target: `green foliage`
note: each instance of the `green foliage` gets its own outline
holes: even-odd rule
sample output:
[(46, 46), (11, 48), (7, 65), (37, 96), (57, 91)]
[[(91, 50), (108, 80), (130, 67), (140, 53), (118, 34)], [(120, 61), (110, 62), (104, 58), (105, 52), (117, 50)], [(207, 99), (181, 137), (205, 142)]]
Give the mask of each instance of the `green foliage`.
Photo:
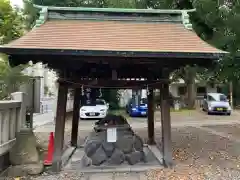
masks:
[(21, 65), (14, 67), (13, 68), (9, 65), (7, 56), (2, 54), (0, 54), (0, 99), (6, 99), (10, 97), (10, 94), (16, 91), (18, 91), (20, 85), (27, 82), (29, 79), (29, 77), (24, 75), (22, 72), (27, 66)]
[(120, 94), (117, 89), (104, 89), (100, 90), (102, 91), (102, 98), (106, 100), (109, 104), (109, 108), (112, 110), (115, 110), (119, 108), (119, 102)]
[[(154, 94), (154, 103), (156, 107), (161, 105), (161, 101), (160, 92), (158, 92)], [(170, 107), (172, 107), (173, 109), (174, 103), (174, 98), (172, 94), (171, 95), (171, 91), (169, 95), (169, 99)]]
[[(193, 25), (195, 31), (203, 40), (220, 49), (231, 52), (223, 58), (218, 61), (215, 67), (208, 68), (204, 68), (194, 67), (191, 69), (196, 71), (196, 79), (203, 81), (205, 81), (209, 84), (224, 83), (231, 81), (239, 81), (240, 75), (240, 63), (239, 59), (240, 55), (239, 53), (240, 43), (240, 30), (238, 24), (240, 21), (240, 5), (239, 1), (215, 0), (149, 0), (149, 6), (153, 8), (159, 8), (182, 9), (191, 9), (196, 8), (196, 12), (190, 14), (190, 18)], [(191, 79), (187, 75), (188, 73), (186, 67), (185, 67), (173, 72), (174, 81), (178, 78), (182, 78), (185, 80)], [(233, 90), (236, 92), (238, 90)]]
[(39, 17), (39, 10), (33, 7), (32, 1), (30, 0), (23, 0), (24, 4), (23, 13), (24, 14), (24, 18), (25, 28), (28, 30), (32, 29), (35, 24), (36, 19)]
[(104, 7), (115, 8), (131, 8), (140, 9), (147, 8), (147, 4), (145, 0), (137, 0), (139, 1), (135, 0), (106, 0), (105, 4), (106, 6)]
[(183, 0), (185, 1), (168, 0), (169, 4), (173, 5), (173, 8), (184, 9), (196, 8), (197, 11), (195, 13), (191, 13), (191, 20), (193, 27), (196, 32), (201, 38), (217, 48), (230, 52), (231, 53), (222, 59), (220, 59), (217, 65), (214, 69), (210, 69), (211, 73), (207, 73), (204, 70), (203, 73), (206, 73), (206, 76), (212, 75), (212, 79), (217, 79), (223, 82), (227, 80), (233, 80), (233, 78), (239, 79), (240, 75), (239, 66), (238, 53), (240, 46), (240, 30), (238, 24), (240, 21), (240, 6), (239, 1), (233, 1), (231, 2), (222, 0)]
[[(18, 38), (23, 34), (23, 18), (19, 9), (13, 9), (11, 5), (9, 0), (1, 0), (0, 3), (0, 45), (2, 44), (9, 43), (9, 42)], [(10, 94), (13, 92), (17, 91), (19, 87), (22, 83), (27, 81), (28, 77), (22, 74), (22, 72), (26, 66), (21, 65), (13, 68), (11, 68), (9, 64), (7, 55), (1, 54), (0, 55), (0, 99), (4, 99), (9, 98)]]
[(84, 6), (91, 7), (103, 7), (104, 3), (105, 3), (104, 0), (94, 0), (90, 1), (80, 0), (33, 0), (32, 2), (35, 4), (39, 5), (50, 6), (68, 7), (80, 7), (78, 6), (86, 7)]
[(140, 1), (132, 0), (94, 0), (90, 1), (80, 0), (33, 0), (34, 5), (35, 4), (49, 6), (60, 6), (65, 7), (63, 6), (76, 7), (86, 7), (109, 8), (146, 8), (147, 6), (147, 5), (145, 0), (138, 0)]
[(12, 7), (9, 0), (1, 0), (0, 3), (0, 45), (3, 44), (10, 42), (10, 41), (18, 38), (22, 35), (23, 31), (22, 20), (23, 20), (19, 13), (21, 13), (16, 9), (15, 11)]

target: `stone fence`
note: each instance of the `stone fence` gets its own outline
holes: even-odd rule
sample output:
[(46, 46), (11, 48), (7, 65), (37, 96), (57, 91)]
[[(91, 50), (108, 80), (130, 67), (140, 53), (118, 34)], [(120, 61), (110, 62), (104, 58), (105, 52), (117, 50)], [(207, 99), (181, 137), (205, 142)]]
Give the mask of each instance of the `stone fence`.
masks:
[[(16, 132), (19, 132), (22, 127), (23, 129), (26, 125), (26, 102), (27, 104), (26, 98), (27, 98), (25, 93), (20, 92), (16, 92), (11, 94), (11, 100), (8, 100), (0, 101), (0, 171), (4, 169), (8, 164), (9, 159), (8, 155), (10, 150), (14, 144), (16, 140), (15, 137)], [(71, 112), (73, 109), (73, 99), (69, 98), (68, 98), (66, 110), (66, 112)], [(54, 111), (54, 103), (50, 103), (52, 104), (51, 111)], [(54, 97), (54, 101), (56, 102), (55, 99)]]
[(8, 162), (8, 158), (6, 156), (14, 144), (16, 140), (15, 137), (16, 132), (19, 132), (20, 130), (25, 124), (26, 105), (24, 103), (26, 102), (24, 98), (24, 93), (20, 92), (17, 92), (12, 94), (12, 100), (0, 101), (0, 172), (4, 166), (5, 165), (7, 160)]

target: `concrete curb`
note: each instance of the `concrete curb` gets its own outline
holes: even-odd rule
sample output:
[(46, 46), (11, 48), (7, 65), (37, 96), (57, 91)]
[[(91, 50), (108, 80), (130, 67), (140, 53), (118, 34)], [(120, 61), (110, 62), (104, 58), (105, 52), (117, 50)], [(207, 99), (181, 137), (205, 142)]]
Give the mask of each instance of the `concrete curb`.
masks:
[(62, 168), (64, 168), (68, 163), (72, 156), (76, 150), (76, 147), (68, 147), (64, 152), (62, 156)]
[[(161, 165), (145, 165), (147, 166), (125, 167), (120, 167), (116, 169), (115, 168), (113, 169), (106, 169), (102, 168), (100, 169), (87, 169), (83, 168), (78, 170), (79, 173), (115, 173), (132, 172), (144, 172), (148, 171), (152, 169), (161, 169), (165, 168)], [(76, 170), (64, 169), (64, 172), (76, 172)]]

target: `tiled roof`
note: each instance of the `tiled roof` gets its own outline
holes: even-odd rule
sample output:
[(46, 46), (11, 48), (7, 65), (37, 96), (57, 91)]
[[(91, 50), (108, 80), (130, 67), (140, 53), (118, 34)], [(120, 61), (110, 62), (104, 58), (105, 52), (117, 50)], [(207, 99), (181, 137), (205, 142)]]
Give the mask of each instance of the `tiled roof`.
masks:
[(58, 49), (81, 50), (93, 50), (116, 51), (130, 51), (167, 52), (176, 52), (199, 53), (219, 53), (221, 51), (213, 47), (199, 38), (194, 32), (185, 28), (183, 24), (167, 22), (142, 22), (112, 21), (66, 20), (49, 20), (39, 27), (34, 29), (19, 39), (5, 45), (5, 47), (18, 48)]

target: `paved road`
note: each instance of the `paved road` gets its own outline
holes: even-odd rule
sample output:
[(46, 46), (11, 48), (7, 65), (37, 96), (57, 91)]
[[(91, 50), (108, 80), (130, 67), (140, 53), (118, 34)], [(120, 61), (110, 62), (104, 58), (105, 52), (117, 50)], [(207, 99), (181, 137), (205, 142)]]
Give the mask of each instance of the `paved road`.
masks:
[[(50, 123), (54, 124), (54, 113), (56, 113), (52, 110), (54, 109), (48, 109), (46, 112), (42, 113), (40, 113), (34, 114), (33, 119), (33, 128), (36, 129), (38, 127), (40, 127)], [(72, 103), (74, 102), (72, 100), (68, 100), (68, 104), (66, 108), (67, 112), (71, 112), (73, 107)], [(52, 106), (51, 108), (53, 108)]]
[(33, 119), (33, 128), (37, 128), (38, 127), (43, 126), (49, 123), (53, 123), (54, 121), (54, 114), (52, 111), (47, 113), (41, 114), (34, 114)]
[[(240, 123), (240, 114), (239, 112), (235, 112), (230, 116), (222, 116), (214, 115), (210, 116), (205, 114), (201, 112), (195, 111), (197, 112), (185, 113), (171, 113), (171, 123), (172, 127), (177, 127), (192, 126), (196, 127), (210, 125), (219, 125), (232, 124), (236, 124)], [(35, 116), (34, 119), (34, 125), (35, 131), (40, 132), (50, 132), (54, 131), (55, 125), (53, 120), (53, 116), (54, 117), (52, 112), (44, 114)], [(130, 125), (131, 125), (133, 129), (143, 128), (147, 128), (147, 119), (145, 118), (128, 118), (128, 121)], [(87, 131), (91, 131), (94, 125), (94, 121), (90, 120), (87, 120), (83, 121), (79, 121), (79, 130)], [(155, 125), (156, 129), (161, 127), (161, 123), (159, 120), (160, 114), (156, 112), (155, 121)], [(71, 129), (71, 118), (66, 121), (66, 126), (65, 126), (67, 130)]]

